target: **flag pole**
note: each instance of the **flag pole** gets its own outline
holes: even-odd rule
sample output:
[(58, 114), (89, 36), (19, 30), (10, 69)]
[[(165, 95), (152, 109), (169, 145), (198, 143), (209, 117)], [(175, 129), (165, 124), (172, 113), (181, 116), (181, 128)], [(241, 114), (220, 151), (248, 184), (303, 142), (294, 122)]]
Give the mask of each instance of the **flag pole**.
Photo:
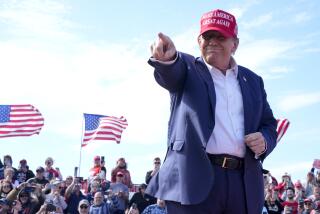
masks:
[(79, 163), (79, 169), (77, 175), (78, 176), (80, 176), (81, 167), (81, 163), (82, 151), (83, 135), (84, 135), (84, 119), (82, 122), (82, 130), (81, 139), (80, 148)]

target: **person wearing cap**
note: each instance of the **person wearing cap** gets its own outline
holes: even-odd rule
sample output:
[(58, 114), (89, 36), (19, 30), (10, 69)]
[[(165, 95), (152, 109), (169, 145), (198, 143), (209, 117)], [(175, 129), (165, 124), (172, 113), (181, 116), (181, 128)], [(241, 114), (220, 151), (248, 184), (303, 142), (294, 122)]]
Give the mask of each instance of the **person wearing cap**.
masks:
[(79, 202), (78, 209), (79, 214), (88, 214), (90, 209), (90, 205), (88, 201), (89, 200), (83, 199)]
[(277, 135), (276, 130), (277, 122), (267, 101), (262, 78), (247, 68), (237, 65), (234, 56), (239, 44), (237, 20), (232, 14), (222, 10), (215, 10), (204, 14), (200, 22), (200, 32), (198, 39), (201, 57), (196, 58), (190, 55), (177, 51), (171, 39), (163, 33), (159, 33), (156, 42), (151, 45), (151, 57), (148, 62), (151, 66), (155, 68), (154, 75), (158, 84), (169, 91), (171, 102), (171, 112), (168, 130), (168, 146), (166, 158), (157, 174), (153, 177), (148, 185), (146, 192), (158, 198), (166, 200), (168, 213), (203, 213), (254, 214), (261, 213), (264, 201), (262, 162), (275, 148)]
[(129, 196), (129, 190), (127, 186), (123, 183), (124, 175), (120, 170), (116, 175), (116, 182), (112, 183), (111, 184), (109, 189), (113, 192), (111, 193), (116, 196), (117, 200), (118, 201), (117, 206), (113, 212), (115, 214), (124, 214), (128, 202)]
[(25, 159), (21, 159), (23, 160), (20, 160), (19, 165), (17, 172), (17, 180), (19, 183), (20, 184), (30, 179), (31, 178), (35, 177), (35, 176), (32, 170), (30, 170), (27, 164), (27, 161)]
[(111, 182), (116, 182), (116, 177), (118, 172), (122, 172), (123, 176), (122, 183), (126, 185), (129, 189), (130, 188), (134, 185), (133, 184), (131, 180), (131, 177), (130, 172), (127, 168), (127, 164), (126, 160), (122, 157), (118, 159), (116, 163), (116, 167), (111, 171)]
[(48, 183), (49, 185), (49, 181), (46, 179), (45, 179), (44, 175), (44, 171), (45, 171), (43, 167), (39, 166), (36, 170), (36, 173), (35, 177), (28, 180), (27, 179), (27, 183), (34, 184), (42, 185), (41, 186), (43, 189)]
[(144, 184), (139, 185), (138, 192), (134, 193), (129, 202), (129, 207), (131, 208), (133, 204), (136, 204), (137, 208), (139, 211), (139, 213), (142, 213), (145, 208), (150, 205), (156, 203), (156, 199), (153, 197), (145, 193), (145, 188), (146, 190), (147, 185), (143, 183)]

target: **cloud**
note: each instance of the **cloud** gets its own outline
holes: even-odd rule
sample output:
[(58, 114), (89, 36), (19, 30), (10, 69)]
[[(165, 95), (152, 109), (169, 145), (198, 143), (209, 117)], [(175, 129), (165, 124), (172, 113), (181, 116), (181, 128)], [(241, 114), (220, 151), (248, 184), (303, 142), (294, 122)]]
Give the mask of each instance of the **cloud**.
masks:
[(271, 13), (267, 13), (269, 14), (266, 14), (259, 16), (255, 19), (250, 22), (242, 22), (242, 25), (245, 30), (247, 30), (258, 27), (264, 26), (264, 24), (269, 23), (271, 23), (272, 17), (273, 19), (273, 14)]
[(312, 19), (312, 15), (309, 13), (305, 12), (301, 12), (296, 14), (295, 13), (294, 19), (293, 17), (294, 22), (300, 24), (308, 21)]
[(45, 39), (56, 38), (72, 38), (72, 34), (67, 32), (67, 29), (75, 24), (65, 18), (69, 10), (65, 3), (59, 0), (58, 1), (48, 0), (22, 0), (20, 1), (9, 1), (3, 2), (0, 6), (0, 20), (6, 24), (8, 33), (17, 37), (40, 37)]
[(281, 100), (278, 105), (280, 110), (287, 112), (297, 110), (301, 108), (303, 108), (316, 104), (320, 102), (320, 92), (315, 92), (311, 93), (304, 93), (289, 95), (281, 99)]

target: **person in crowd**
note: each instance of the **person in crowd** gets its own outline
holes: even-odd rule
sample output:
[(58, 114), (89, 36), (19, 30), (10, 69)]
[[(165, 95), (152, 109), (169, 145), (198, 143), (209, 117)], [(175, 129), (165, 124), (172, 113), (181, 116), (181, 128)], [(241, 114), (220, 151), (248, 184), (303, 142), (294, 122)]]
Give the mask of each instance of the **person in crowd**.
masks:
[(103, 192), (96, 192), (94, 196), (93, 204), (91, 206), (89, 212), (91, 214), (108, 214), (110, 213), (108, 205), (104, 202), (104, 197), (102, 193)]
[(37, 213), (35, 214), (62, 214), (63, 212), (63, 211), (59, 206), (55, 206), (52, 202), (53, 201), (46, 201), (41, 207)]
[(92, 206), (94, 198), (95, 193), (98, 193), (96, 192), (101, 191), (101, 189), (100, 184), (96, 181), (95, 181), (91, 183), (90, 186), (90, 191), (87, 195), (87, 199)]
[(132, 183), (130, 173), (128, 169), (127, 168), (127, 164), (124, 158), (119, 158), (116, 163), (116, 167), (112, 170), (111, 175), (111, 181), (112, 183), (116, 182), (116, 177), (118, 172), (122, 172), (123, 176), (124, 176), (123, 180), (123, 184), (124, 184), (129, 188), (133, 187), (132, 186)]
[(313, 208), (313, 204), (312, 200), (307, 198), (308, 199), (304, 199), (304, 209), (302, 213), (303, 214), (310, 214)]
[(11, 156), (9, 155), (5, 155), (3, 159), (4, 161), (4, 169), (7, 168), (12, 168), (14, 171), (14, 179), (16, 179), (15, 174), (16, 176), (17, 169), (13, 167), (13, 161)]
[(103, 155), (101, 158), (101, 171), (100, 176), (102, 180), (106, 180), (107, 170), (105, 166), (105, 158)]
[(14, 187), (18, 186), (19, 182), (14, 178), (16, 178), (14, 169), (10, 167), (6, 167), (8, 168), (5, 168), (4, 173), (4, 177), (5, 177), (4, 179), (11, 182), (13, 186)]
[(284, 201), (285, 200), (287, 196), (286, 195), (286, 189), (289, 187), (294, 188), (294, 185), (291, 179), (291, 175), (286, 172), (282, 175), (282, 180), (279, 184), (278, 187), (281, 199)]
[(134, 193), (132, 197), (129, 202), (129, 207), (133, 207), (132, 206), (134, 203), (137, 207), (140, 213), (142, 213), (145, 208), (150, 205), (156, 203), (156, 199), (153, 197), (145, 193), (145, 190), (147, 186), (146, 184), (141, 184), (139, 187), (138, 192)]
[(88, 201), (89, 200), (83, 199), (79, 202), (78, 209), (78, 213), (81, 214), (88, 214), (90, 209), (90, 205)]
[(274, 188), (270, 191), (267, 191), (265, 202), (264, 206), (265, 206), (266, 209), (268, 214), (282, 214), (283, 208), (283, 207), (279, 199), (278, 194), (278, 190)]
[(38, 184), (42, 186), (43, 189), (49, 182), (44, 176), (44, 172), (45, 172), (44, 168), (40, 166), (36, 169), (36, 173), (35, 177), (28, 180), (26, 181), (29, 183)]
[(315, 181), (315, 185), (318, 186), (320, 186), (320, 169), (318, 169), (316, 173)]
[(151, 57), (148, 63), (155, 68), (154, 75), (157, 83), (170, 93), (171, 105), (171, 112), (168, 130), (168, 148), (166, 158), (158, 173), (149, 182), (146, 192), (152, 195), (166, 200), (167, 209), (169, 213), (221, 213), (254, 214), (261, 213), (264, 202), (263, 178), (261, 163), (275, 148), (277, 135), (276, 130), (276, 121), (267, 100), (262, 78), (245, 67), (238, 66), (233, 56), (239, 45), (238, 31), (236, 19), (232, 14), (222, 10), (215, 10), (204, 14), (201, 18), (201, 25), (198, 40), (201, 56), (197, 58), (187, 54), (177, 51), (171, 38), (160, 32), (157, 39), (151, 46)]
[(45, 161), (45, 169), (44, 176), (48, 181), (55, 180), (55, 179), (62, 180), (62, 176), (60, 172), (61, 171), (57, 169), (59, 168), (54, 169), (53, 167), (54, 161), (52, 157), (48, 157)]
[(70, 185), (72, 184), (73, 180), (73, 176), (67, 176), (65, 180), (66, 188)]
[(313, 202), (320, 201), (320, 186), (315, 186), (313, 192), (313, 193), (310, 197), (309, 195), (309, 200), (310, 198)]
[(0, 158), (0, 179), (1, 181), (4, 177), (4, 167), (5, 167), (2, 162)]
[(157, 158), (154, 158), (153, 162), (153, 166), (154, 166), (152, 170), (148, 171), (146, 174), (145, 180), (146, 184), (148, 184), (153, 176), (159, 171), (161, 164), (161, 159), (159, 157), (155, 157)]
[(2, 198), (6, 198), (7, 196), (10, 192), (11, 190), (12, 192), (13, 187), (12, 183), (8, 180), (4, 179), (0, 181), (0, 199)]
[(314, 208), (311, 212), (311, 214), (320, 214), (320, 201), (316, 201), (314, 204)]
[(294, 185), (295, 193), (295, 197), (294, 199), (299, 202), (300, 201), (304, 202), (302, 201), (306, 198), (305, 193), (305, 189), (304, 189), (300, 180), (299, 180), (295, 182)]
[(32, 170), (30, 170), (28, 164), (27, 166), (27, 161), (25, 159), (21, 159), (23, 160), (20, 160), (18, 169), (16, 175), (17, 180), (19, 183), (20, 184), (24, 182), (25, 182), (31, 178), (35, 177), (35, 176)]
[(143, 214), (167, 214), (166, 207), (165, 209), (166, 204), (165, 206), (165, 201), (160, 199), (157, 199), (157, 203), (152, 205), (150, 205), (147, 207), (145, 209), (142, 213)]
[(313, 194), (313, 190), (315, 186), (315, 177), (313, 172), (309, 171), (307, 174), (306, 182), (303, 185), (303, 186), (305, 190), (305, 196), (308, 197)]
[(112, 183), (111, 182), (110, 189), (115, 196), (117, 197), (118, 201), (118, 205), (116, 208), (113, 212), (115, 214), (124, 214), (126, 209), (127, 201), (128, 203), (129, 194), (129, 190), (127, 186), (123, 183), (124, 175), (121, 171), (118, 171), (117, 175), (116, 173), (116, 182)]
[(298, 208), (298, 202), (294, 200), (295, 195), (295, 191), (293, 187), (288, 187), (286, 190), (286, 199), (283, 203), (282, 201), (282, 205), (284, 208), (284, 213), (297, 214)]
[(24, 214), (32, 214), (36, 213), (44, 202), (45, 200), (45, 196), (41, 191), (41, 187), (39, 186), (32, 186), (25, 182), (20, 184), (15, 188), (7, 195), (7, 199), (11, 201), (19, 201), (21, 205), (21, 209), (19, 213)]
[(98, 177), (103, 178), (107, 175), (104, 174), (104, 171), (100, 170), (102, 169), (101, 163), (101, 159), (98, 155), (94, 157), (93, 163), (93, 167), (90, 169), (89, 174), (89, 182), (91, 183), (95, 177), (96, 179), (97, 175)]
[(64, 197), (60, 194), (61, 189), (60, 185), (61, 181), (56, 181), (52, 180), (50, 183), (49, 188), (50, 186), (50, 193), (46, 195), (46, 201), (51, 203), (56, 207), (60, 208), (62, 211), (66, 209), (67, 208), (67, 204)]
[(81, 200), (86, 199), (86, 198), (81, 191), (81, 185), (78, 180), (77, 178), (74, 178), (72, 183), (67, 188), (65, 194), (65, 198), (68, 206), (67, 207), (67, 213), (76, 214), (78, 213), (78, 205)]

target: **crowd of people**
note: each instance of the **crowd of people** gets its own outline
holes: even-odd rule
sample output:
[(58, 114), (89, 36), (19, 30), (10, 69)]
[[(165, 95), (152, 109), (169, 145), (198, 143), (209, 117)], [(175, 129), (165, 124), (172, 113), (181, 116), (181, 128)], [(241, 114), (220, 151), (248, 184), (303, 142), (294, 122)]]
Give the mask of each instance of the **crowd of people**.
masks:
[[(45, 160), (45, 167), (40, 166), (33, 172), (28, 166), (27, 161), (23, 159), (19, 161), (18, 168), (13, 167), (13, 161), (10, 155), (6, 155), (0, 163), (0, 214), (10, 213), (19, 214), (40, 214), (49, 213), (86, 214), (86, 213), (99, 214), (166, 214), (165, 201), (153, 197), (145, 193), (148, 184), (151, 179), (158, 171), (161, 165), (161, 160), (157, 157), (153, 160), (154, 168), (146, 173), (145, 183), (137, 185), (133, 184), (129, 170), (127, 168), (127, 164), (124, 158), (119, 158), (114, 169), (111, 172), (111, 181), (106, 179), (107, 172), (105, 166), (104, 157), (96, 156), (93, 159), (93, 167), (89, 170), (89, 175), (87, 179), (69, 175), (64, 178), (58, 168), (53, 167), (54, 162), (53, 158), (49, 157)], [(302, 183), (300, 180), (292, 181), (291, 177), (287, 172), (283, 175), (280, 182), (268, 171), (264, 169), (265, 193), (265, 204), (263, 214), (320, 214), (320, 170), (314, 170), (313, 168), (307, 173), (306, 182)]]
[[(45, 160), (45, 167), (40, 166), (36, 168), (35, 173), (28, 167), (27, 160), (24, 159), (20, 160), (18, 168), (13, 167), (13, 161), (11, 155), (5, 155), (2, 162), (0, 159), (0, 214), (37, 214), (54, 213), (77, 214), (159, 214), (166, 214), (165, 202), (146, 194), (145, 191), (147, 184), (136, 185), (132, 183), (130, 173), (127, 168), (127, 164), (124, 158), (118, 158), (116, 166), (111, 172), (111, 180), (106, 179), (107, 172), (105, 167), (104, 156), (95, 156), (93, 159), (93, 167), (90, 169), (88, 178), (77, 177), (76, 169), (74, 177), (69, 175), (64, 178), (58, 168), (53, 166), (54, 162), (53, 158), (49, 157)], [(155, 158), (154, 162), (155, 168), (146, 174), (146, 182), (148, 183), (151, 178), (157, 171), (161, 163), (159, 158)]]
[(316, 170), (313, 168), (307, 173), (305, 182), (301, 182), (300, 180), (292, 181), (290, 174), (286, 173), (282, 174), (281, 182), (278, 182), (276, 178), (272, 176), (270, 172), (264, 169), (265, 193), (265, 200), (264, 213), (269, 214), (320, 214), (320, 169)]

